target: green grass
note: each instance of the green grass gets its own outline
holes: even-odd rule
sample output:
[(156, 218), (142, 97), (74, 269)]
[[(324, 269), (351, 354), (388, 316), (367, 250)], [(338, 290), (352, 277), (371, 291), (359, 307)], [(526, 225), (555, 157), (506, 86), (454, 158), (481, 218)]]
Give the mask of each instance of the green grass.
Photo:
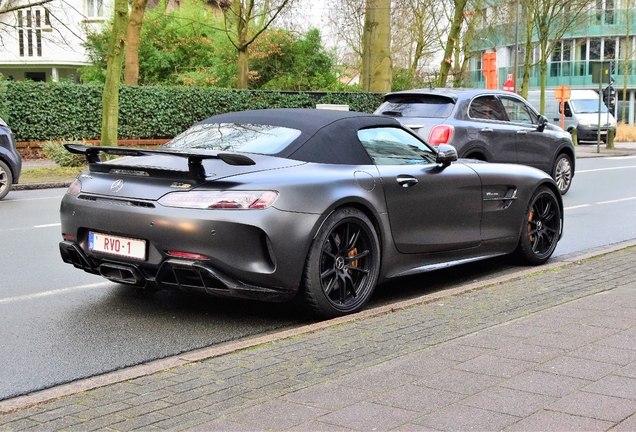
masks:
[(30, 168), (22, 170), (19, 181), (21, 183), (46, 182), (72, 180), (86, 167), (43, 167), (41, 168)]

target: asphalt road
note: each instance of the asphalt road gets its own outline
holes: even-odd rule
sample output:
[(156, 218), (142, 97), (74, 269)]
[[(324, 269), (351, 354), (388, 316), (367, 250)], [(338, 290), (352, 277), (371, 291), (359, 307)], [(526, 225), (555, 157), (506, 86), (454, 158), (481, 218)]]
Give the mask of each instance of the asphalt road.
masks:
[[(0, 365), (0, 400), (60, 384), (187, 351), (309, 322), (293, 304), (270, 304), (212, 299), (191, 294), (167, 292), (147, 293), (111, 283), (62, 263), (56, 246), (60, 239), (58, 209), (64, 189), (12, 191), (0, 204), (0, 271), (2, 283), (0, 287)], [(569, 193), (565, 196), (566, 214), (565, 236), (556, 250), (556, 256), (567, 255), (636, 237), (636, 157), (581, 159), (577, 161), (577, 173)], [(370, 306), (383, 304), (514, 271), (515, 267), (506, 257), (398, 280), (378, 287)]]

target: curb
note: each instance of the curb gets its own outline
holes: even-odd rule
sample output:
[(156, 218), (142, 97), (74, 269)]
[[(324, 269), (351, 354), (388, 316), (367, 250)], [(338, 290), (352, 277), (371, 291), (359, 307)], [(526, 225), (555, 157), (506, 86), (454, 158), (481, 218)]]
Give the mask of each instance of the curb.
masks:
[(508, 274), (483, 281), (470, 283), (459, 287), (444, 290), (396, 303), (362, 311), (358, 313), (295, 328), (197, 350), (84, 379), (9, 399), (0, 402), (0, 414), (4, 414), (60, 398), (125, 381), (150, 375), (173, 368), (257, 346), (312, 333), (328, 328), (395, 312), (419, 305), (433, 302), (446, 298), (480, 290), (495, 285), (576, 264), (586, 260), (636, 246), (636, 239), (599, 248), (576, 255), (570, 255), (552, 260), (543, 265), (527, 268)]
[(68, 188), (73, 181), (74, 180), (65, 180), (63, 181), (41, 182), (24, 183), (20, 183), (13, 185), (11, 190), (17, 191), (30, 190), (42, 189), (57, 188)]

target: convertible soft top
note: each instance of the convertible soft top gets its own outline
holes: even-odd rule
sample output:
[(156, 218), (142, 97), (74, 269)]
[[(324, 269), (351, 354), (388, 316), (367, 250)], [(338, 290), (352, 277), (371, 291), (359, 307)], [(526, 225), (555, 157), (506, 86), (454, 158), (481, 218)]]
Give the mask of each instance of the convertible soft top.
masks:
[(366, 165), (373, 163), (359, 141), (357, 135), (358, 130), (371, 127), (386, 126), (402, 128), (401, 123), (394, 118), (365, 113), (347, 111), (312, 109), (272, 109), (235, 112), (217, 115), (202, 121), (196, 124), (227, 123), (252, 124), (261, 124), (285, 127), (301, 131), (300, 136), (274, 156), (309, 162), (339, 164)]

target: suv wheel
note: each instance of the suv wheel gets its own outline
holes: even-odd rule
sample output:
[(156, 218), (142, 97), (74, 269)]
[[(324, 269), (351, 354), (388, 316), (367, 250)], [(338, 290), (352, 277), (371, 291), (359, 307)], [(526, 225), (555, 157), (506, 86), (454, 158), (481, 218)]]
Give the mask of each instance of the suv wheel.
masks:
[(572, 167), (572, 162), (569, 156), (565, 154), (560, 154), (557, 158), (554, 166), (553, 173), (553, 177), (556, 182), (559, 189), (561, 195), (565, 195), (571, 186), (573, 170)]
[(8, 193), (11, 189), (12, 184), (13, 182), (13, 178), (12, 173), (8, 167), (4, 162), (0, 161), (0, 200), (4, 198)]

